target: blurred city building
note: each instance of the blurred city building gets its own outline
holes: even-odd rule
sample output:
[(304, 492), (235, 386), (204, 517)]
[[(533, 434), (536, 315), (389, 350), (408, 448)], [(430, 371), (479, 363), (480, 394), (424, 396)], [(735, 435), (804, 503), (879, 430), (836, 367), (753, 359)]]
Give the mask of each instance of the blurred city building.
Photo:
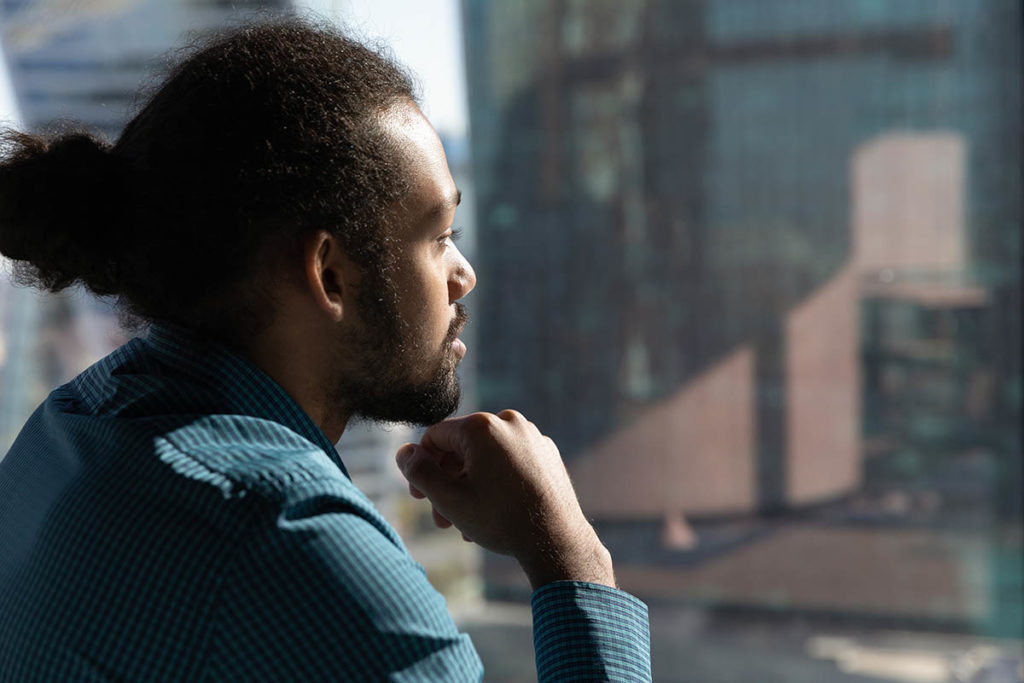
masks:
[[(482, 409), (519, 408), (560, 444), (583, 505), (615, 555), (621, 585), (647, 599), (797, 613), (853, 615), (869, 619), (1021, 634), (1020, 457), (1020, 7), (1006, 2), (819, 3), (812, 0), (621, 0), (500, 3), (463, 0), (467, 69), (478, 198), (479, 396)], [(525, 596), (517, 571), (504, 558), (486, 556), (485, 581), (490, 597)]]
[(47, 130), (60, 120), (80, 124), (90, 131), (103, 133), (112, 141), (116, 139), (137, 102), (138, 93), (160, 67), (168, 65), (185, 34), (220, 27), (254, 11), (287, 10), (294, 4), (291, 0), (240, 0), (233, 2), (201, 0), (105, 0), (101, 2), (66, 2), (59, 0), (1, 0), (0, 17), (4, 46), (25, 124), (33, 131)]

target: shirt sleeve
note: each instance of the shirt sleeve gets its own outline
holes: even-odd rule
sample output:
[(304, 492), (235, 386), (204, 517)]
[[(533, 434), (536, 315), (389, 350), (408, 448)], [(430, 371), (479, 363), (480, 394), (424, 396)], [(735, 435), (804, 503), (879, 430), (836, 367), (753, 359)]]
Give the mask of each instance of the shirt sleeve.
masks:
[(225, 575), (220, 603), (213, 617), (214, 626), (206, 667), (212, 680), (322, 681), (332, 680), (481, 681), (483, 666), (467, 635), (459, 633), (447, 611), (443, 597), (430, 585), (421, 566), (381, 530), (382, 520), (368, 518), (364, 512), (346, 508), (343, 501), (329, 498), (283, 512), (251, 541), (244, 542), (233, 569)]
[(535, 654), (539, 681), (651, 681), (648, 609), (645, 604), (628, 593), (598, 584), (560, 580), (542, 587), (533, 593), (531, 600), (534, 624)]

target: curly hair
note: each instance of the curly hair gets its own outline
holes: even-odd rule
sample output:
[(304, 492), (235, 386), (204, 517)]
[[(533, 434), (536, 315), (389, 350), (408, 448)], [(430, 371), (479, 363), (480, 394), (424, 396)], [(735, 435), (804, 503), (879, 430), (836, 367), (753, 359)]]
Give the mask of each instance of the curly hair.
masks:
[(389, 240), (383, 225), (384, 211), (407, 191), (400, 153), (378, 122), (382, 112), (400, 100), (416, 101), (412, 78), (390, 58), (344, 35), (339, 29), (291, 17), (261, 20), (207, 38), (191, 47), (112, 145), (78, 129), (41, 137), (11, 130), (0, 136), (0, 252), (14, 261), (17, 280), (55, 292), (79, 282), (97, 295), (114, 297), (122, 311), (143, 321), (168, 320), (237, 344), (266, 324), (272, 298), (265, 281), (265, 255), (296, 244), (308, 232), (324, 228), (337, 237), (351, 260), (379, 275), (389, 264)]

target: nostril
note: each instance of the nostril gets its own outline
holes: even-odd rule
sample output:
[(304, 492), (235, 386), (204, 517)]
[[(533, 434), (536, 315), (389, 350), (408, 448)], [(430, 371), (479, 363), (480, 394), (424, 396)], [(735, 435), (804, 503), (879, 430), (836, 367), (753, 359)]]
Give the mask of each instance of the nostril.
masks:
[(471, 268), (468, 271), (464, 270), (456, 273), (449, 283), (449, 287), (450, 297), (453, 301), (463, 297), (471, 291), (475, 286), (477, 280)]

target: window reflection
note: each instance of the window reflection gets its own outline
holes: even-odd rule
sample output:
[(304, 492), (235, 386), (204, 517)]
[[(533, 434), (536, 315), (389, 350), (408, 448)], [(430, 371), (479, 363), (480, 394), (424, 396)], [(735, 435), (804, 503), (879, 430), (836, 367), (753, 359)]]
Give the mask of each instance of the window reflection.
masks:
[[(808, 0), (488, 3), (464, 2), (474, 154), (479, 190), (480, 398), (485, 410), (518, 405), (561, 445), (583, 505), (613, 552), (620, 581), (672, 622), (672, 604), (696, 607), (741, 633), (736, 614), (792, 625), (806, 618), (856, 629), (905, 628), (1021, 637), (1020, 530), (1019, 190), (1020, 9), (1000, 2), (819, 3)], [(485, 592), (492, 598), (523, 598), (525, 586), (505, 558), (485, 557)], [(654, 630), (655, 668), (670, 676), (679, 645)], [(733, 680), (713, 666), (682, 680)]]

